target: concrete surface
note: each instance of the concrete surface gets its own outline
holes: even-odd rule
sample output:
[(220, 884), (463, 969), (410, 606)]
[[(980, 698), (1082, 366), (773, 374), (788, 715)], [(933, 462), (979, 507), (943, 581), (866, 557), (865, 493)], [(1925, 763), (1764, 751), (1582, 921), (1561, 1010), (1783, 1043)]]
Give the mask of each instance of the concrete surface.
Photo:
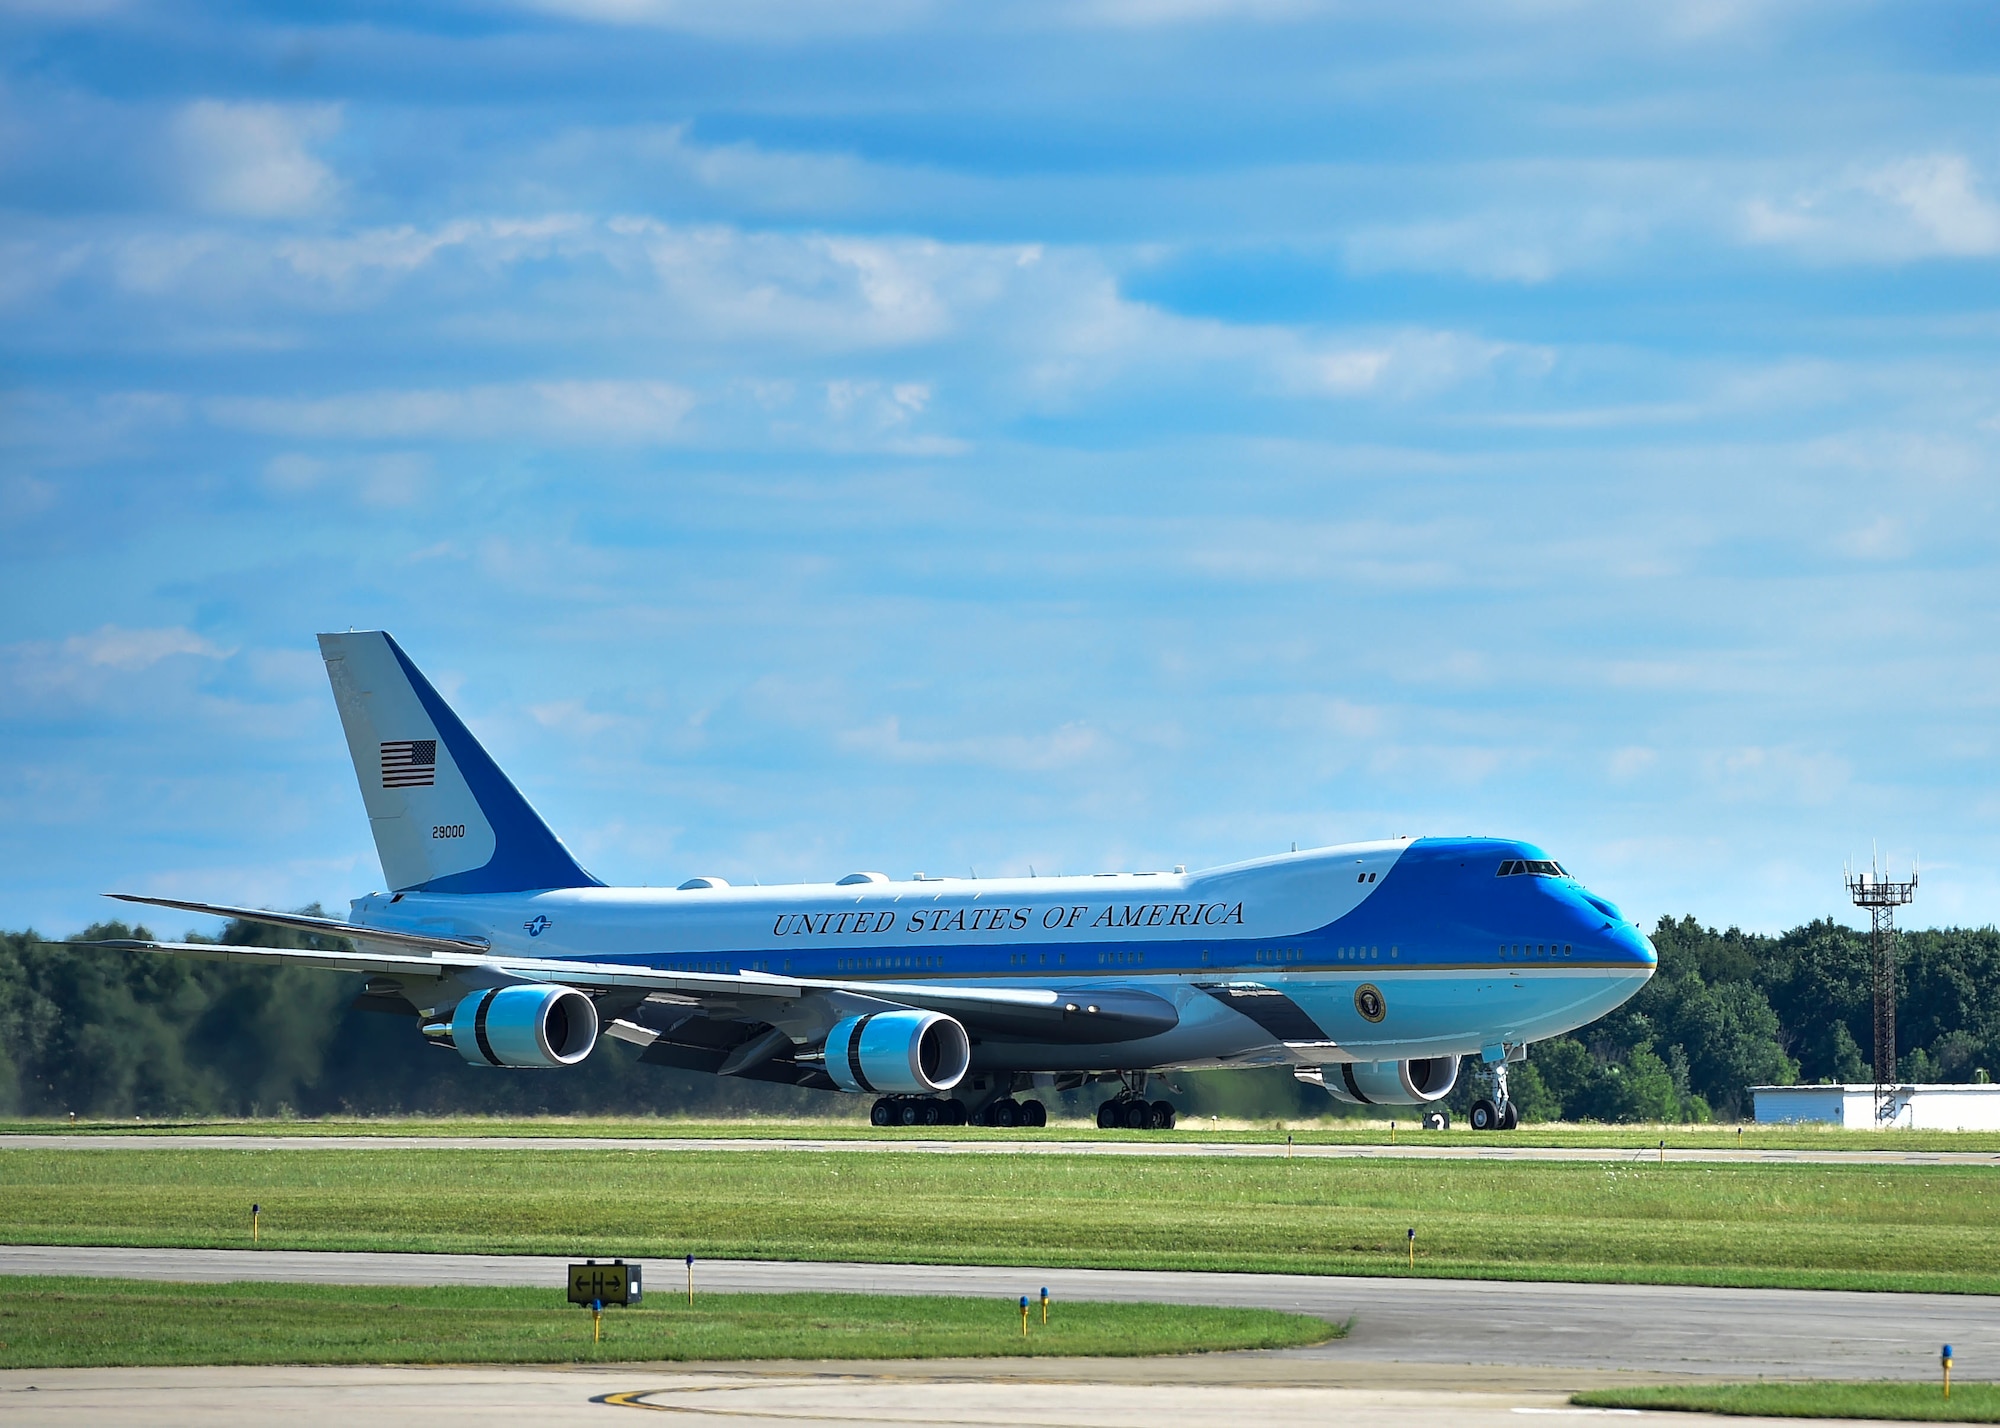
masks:
[[(140, 1425), (151, 1428), (349, 1425), (357, 1421), (435, 1425), (599, 1425), (642, 1424), (648, 1411), (748, 1428), (785, 1428), (802, 1423), (925, 1425), (1045, 1425), (1049, 1428), (1210, 1428), (1217, 1423), (1364, 1423), (1392, 1428), (1524, 1428), (1538, 1420), (1610, 1416), (1567, 1407), (1564, 1388), (1469, 1385), (1457, 1390), (1427, 1384), (1414, 1372), (1400, 1382), (1357, 1386), (1297, 1379), (1269, 1380), (1229, 1373), (1230, 1354), (1209, 1362), (1214, 1373), (1187, 1374), (1187, 1360), (1170, 1360), (1166, 1377), (1148, 1374), (1148, 1361), (1048, 1361), (1049, 1372), (1005, 1372), (974, 1361), (854, 1366), (774, 1365), (747, 1372), (740, 1367), (630, 1366), (607, 1368), (248, 1368), (0, 1371), (0, 1419), (23, 1428)], [(1685, 1415), (1617, 1415), (1687, 1428)], [(1732, 1420), (1749, 1428), (1761, 1420)]]
[[(1636, 1372), (1660, 1376), (1929, 1379), (1941, 1344), (1953, 1343), (1960, 1379), (2000, 1379), (2000, 1297), (1252, 1274), (739, 1261), (697, 1262), (697, 1289), (721, 1292), (819, 1290), (1015, 1297), (1049, 1287), (1057, 1304), (1082, 1300), (1147, 1301), (1266, 1307), (1354, 1321), (1350, 1336), (1325, 1345), (1255, 1357), (1352, 1369), (1398, 1367), (1422, 1379), (1438, 1369), (1555, 1370), (1567, 1375)], [(71, 1274), (208, 1282), (248, 1279), (366, 1284), (544, 1285), (559, 1293), (567, 1260), (535, 1257), (0, 1246), (0, 1274)], [(682, 1278), (677, 1260), (649, 1263), (655, 1291), (670, 1291)]]
[[(941, 1140), (890, 1131), (864, 1139), (634, 1137), (185, 1134), (0, 1134), (0, 1150), (65, 1150), (216, 1149), (253, 1151), (366, 1150), (616, 1151), (636, 1153), (704, 1151), (907, 1152), (947, 1155), (1014, 1155), (1018, 1154), (1266, 1159), (1288, 1155), (1282, 1140), (1265, 1143), (1217, 1143), (1178, 1139), (1168, 1132), (1156, 1140), (1085, 1141), (1033, 1138), (1002, 1140)], [(1398, 1145), (1297, 1145), (1288, 1152), (1299, 1159), (1413, 1159), (1569, 1162), (1657, 1162), (1659, 1149), (1512, 1146), (1499, 1136), (1472, 1137), (1470, 1132), (1427, 1133), (1413, 1130)], [(1798, 1150), (1746, 1148), (1684, 1149), (1667, 1147), (1668, 1162), (1709, 1164), (2000, 1165), (2000, 1151)]]

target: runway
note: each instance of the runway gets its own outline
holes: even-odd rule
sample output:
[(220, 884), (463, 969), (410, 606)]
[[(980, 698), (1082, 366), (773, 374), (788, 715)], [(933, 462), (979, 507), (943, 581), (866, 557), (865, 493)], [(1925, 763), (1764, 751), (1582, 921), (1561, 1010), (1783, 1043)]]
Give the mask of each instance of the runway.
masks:
[[(1319, 1346), (1250, 1357), (1342, 1370), (1398, 1368), (1417, 1377), (1449, 1367), (1512, 1372), (1552, 1370), (1572, 1377), (1619, 1373), (1717, 1378), (1931, 1378), (1940, 1344), (1954, 1343), (1961, 1379), (2000, 1379), (2000, 1297), (1325, 1276), (709, 1260), (696, 1265), (698, 1288), (716, 1292), (816, 1290), (1015, 1297), (1047, 1286), (1058, 1304), (1087, 1300), (1142, 1301), (1268, 1307), (1354, 1322), (1349, 1337)], [(204, 1282), (252, 1279), (363, 1284), (544, 1285), (559, 1293), (567, 1260), (537, 1257), (0, 1246), (0, 1273), (89, 1275)]]
[[(1205, 1142), (1170, 1138), (1108, 1141), (1024, 1138), (1001, 1140), (904, 1139), (892, 1132), (869, 1138), (593, 1137), (362, 1135), (297, 1136), (206, 1134), (0, 1134), (0, 1150), (135, 1150), (352, 1151), (427, 1150), (676, 1152), (783, 1151), (806, 1153), (913, 1153), (943, 1155), (1056, 1155), (1134, 1157), (1353, 1159), (1566, 1162), (1658, 1162), (1659, 1147), (1615, 1148), (1515, 1146), (1484, 1138), (1473, 1144), (1428, 1142), (1412, 1138), (1397, 1145), (1285, 1145), (1282, 1140), (1256, 1143)], [(1679, 1148), (1668, 1145), (1664, 1156), (1669, 1163), (1730, 1164), (2000, 1166), (2000, 1151), (1820, 1150)]]
[[(657, 1414), (730, 1428), (794, 1428), (801, 1424), (951, 1425), (955, 1428), (1211, 1428), (1218, 1423), (1365, 1423), (1383, 1428), (1531, 1428), (1548, 1417), (1564, 1423), (1599, 1413), (1566, 1407), (1566, 1385), (1427, 1387), (1416, 1374), (1401, 1382), (1359, 1386), (1232, 1373), (1233, 1354), (1213, 1361), (1147, 1360), (953, 1361), (858, 1365), (807, 1364), (742, 1367), (629, 1366), (606, 1368), (253, 1368), (0, 1371), (0, 1420), (27, 1428), (260, 1428), (277, 1421), (295, 1428), (345, 1428), (354, 1421), (494, 1428), (495, 1424), (558, 1428), (644, 1428)], [(1636, 1428), (1688, 1428), (1686, 1415), (1634, 1414), (1619, 1417)], [(1745, 1428), (1796, 1428), (1801, 1420), (1737, 1420)]]

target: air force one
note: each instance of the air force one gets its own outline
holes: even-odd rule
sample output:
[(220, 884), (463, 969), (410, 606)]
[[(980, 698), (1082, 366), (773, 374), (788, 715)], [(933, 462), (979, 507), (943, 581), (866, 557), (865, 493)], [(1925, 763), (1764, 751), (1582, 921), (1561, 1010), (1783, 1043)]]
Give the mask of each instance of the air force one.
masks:
[(1502, 838), (1401, 838), (1294, 852), (1204, 870), (985, 880), (851, 874), (834, 883), (747, 887), (699, 876), (673, 888), (612, 888), (586, 873), (387, 632), (352, 632), (318, 637), (389, 890), (353, 900), (347, 920), (121, 893), (122, 900), (338, 936), (351, 952), (126, 940), (121, 948), (365, 973), (359, 1005), (414, 1016), (424, 1036), (480, 1067), (557, 1069), (583, 1062), (604, 1035), (639, 1046), (642, 1062), (872, 1097), (876, 1125), (1044, 1125), (1046, 1108), (1032, 1093), (1106, 1085), (1099, 1125), (1170, 1129), (1172, 1102), (1147, 1099), (1149, 1081), (1176, 1070), (1284, 1066), (1341, 1102), (1428, 1109), (1435, 1124), (1468, 1056), (1486, 1075), (1469, 1120), (1477, 1130), (1513, 1125), (1505, 1071), (1534, 1042), (1583, 1026), (1626, 1002), (1655, 971), (1655, 950), (1640, 930), (1532, 845)]

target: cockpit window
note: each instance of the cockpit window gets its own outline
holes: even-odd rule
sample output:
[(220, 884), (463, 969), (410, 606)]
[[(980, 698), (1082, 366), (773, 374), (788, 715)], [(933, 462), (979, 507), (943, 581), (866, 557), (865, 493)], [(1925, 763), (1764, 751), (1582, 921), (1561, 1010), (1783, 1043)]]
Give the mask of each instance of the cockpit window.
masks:
[(1525, 875), (1565, 878), (1571, 876), (1554, 860), (1525, 860), (1515, 859), (1504, 861), (1500, 864), (1496, 875), (1501, 877)]

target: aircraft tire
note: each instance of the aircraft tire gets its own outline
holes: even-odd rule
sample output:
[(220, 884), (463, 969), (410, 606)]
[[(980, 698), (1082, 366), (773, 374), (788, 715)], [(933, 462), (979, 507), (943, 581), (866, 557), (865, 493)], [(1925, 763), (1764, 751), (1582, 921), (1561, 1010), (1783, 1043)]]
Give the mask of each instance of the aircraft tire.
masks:
[(870, 1116), (871, 1124), (878, 1127), (886, 1127), (895, 1123), (892, 1104), (888, 1098), (878, 1098), (872, 1106)]
[(921, 1105), (920, 1122), (926, 1126), (935, 1126), (943, 1122), (944, 1116), (944, 1110), (942, 1104), (935, 1100), (927, 1099)]
[(1123, 1109), (1123, 1124), (1127, 1129), (1144, 1130), (1152, 1128), (1152, 1110), (1149, 1103), (1135, 1099), (1126, 1103)]
[(1475, 1131), (1491, 1131), (1496, 1127), (1498, 1117), (1496, 1108), (1490, 1100), (1482, 1098), (1474, 1102), (1468, 1114), (1468, 1126)]
[(1504, 1131), (1514, 1131), (1518, 1125), (1518, 1114), (1517, 1109), (1511, 1101), (1501, 1113), (1498, 1128)]
[(1003, 1128), (1017, 1128), (1021, 1123), (1021, 1105), (1009, 1098), (1003, 1098), (993, 1104), (989, 1112), (990, 1124)]
[(1045, 1105), (1037, 1099), (1031, 1099), (1021, 1104), (1021, 1121), (1024, 1126), (1035, 1128), (1045, 1127), (1047, 1123), (1047, 1111)]
[(897, 1108), (897, 1117), (898, 1123), (904, 1126), (913, 1126), (919, 1123), (921, 1116), (921, 1105), (918, 1101), (905, 1099)]
[(1100, 1129), (1112, 1129), (1121, 1127), (1123, 1123), (1120, 1103), (1114, 1099), (1101, 1102), (1097, 1114), (1097, 1123)]
[(1176, 1111), (1171, 1103), (1162, 1100), (1151, 1103), (1149, 1119), (1149, 1129), (1173, 1129), (1177, 1121)]
[(969, 1118), (967, 1109), (962, 1101), (954, 1097), (944, 1103), (942, 1124), (957, 1126), (967, 1125)]

